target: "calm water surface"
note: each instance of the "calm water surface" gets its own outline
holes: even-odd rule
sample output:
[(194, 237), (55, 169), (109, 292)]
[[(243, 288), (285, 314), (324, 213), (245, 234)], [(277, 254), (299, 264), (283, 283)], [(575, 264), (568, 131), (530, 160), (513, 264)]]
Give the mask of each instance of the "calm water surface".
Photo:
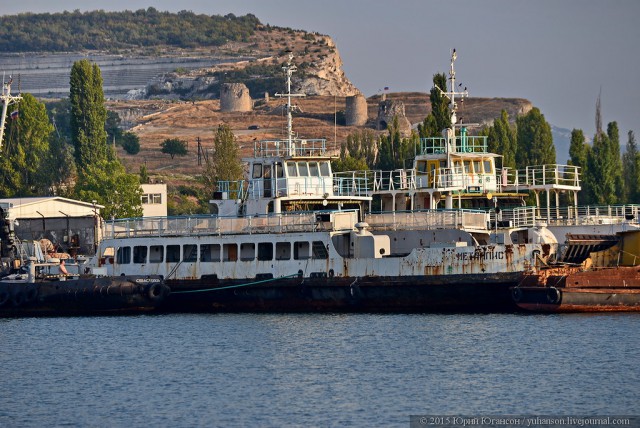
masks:
[(167, 426), (176, 427), (207, 426), (233, 427), (238, 426), (408, 426), (409, 414), (607, 414), (638, 414), (640, 396), (640, 314), (587, 315), (373, 315), (207, 314), (203, 315), (19, 319), (0, 319), (0, 426), (111, 426), (120, 427)]

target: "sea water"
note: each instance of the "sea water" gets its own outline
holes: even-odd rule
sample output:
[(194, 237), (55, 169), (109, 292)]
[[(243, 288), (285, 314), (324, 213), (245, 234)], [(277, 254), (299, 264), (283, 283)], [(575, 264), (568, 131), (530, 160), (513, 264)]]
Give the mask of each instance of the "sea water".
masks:
[(436, 315), (316, 314), (181, 314), (173, 315), (0, 319), (0, 427), (86, 426), (107, 427), (165, 427), (409, 426), (409, 415), (621, 415), (638, 414), (640, 399), (640, 314), (521, 315), (515, 314)]

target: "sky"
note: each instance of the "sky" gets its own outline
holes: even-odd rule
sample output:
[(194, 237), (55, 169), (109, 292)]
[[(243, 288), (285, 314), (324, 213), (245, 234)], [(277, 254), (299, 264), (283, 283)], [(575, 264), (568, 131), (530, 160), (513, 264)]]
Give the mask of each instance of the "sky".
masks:
[(583, 130), (588, 137), (595, 133), (595, 104), (600, 93), (603, 126), (612, 121), (618, 121), (621, 146), (626, 144), (628, 131), (640, 132), (640, 0), (395, 0), (391, 1), (341, 0), (186, 0), (179, 1), (99, 0), (24, 0), (18, 1), (0, 0), (0, 14), (98, 10), (112, 11), (145, 9), (151, 6), (161, 11), (187, 10), (210, 15), (254, 14), (262, 23), (327, 34), (334, 40), (341, 55), (346, 76), (368, 97), (389, 86), (389, 92), (412, 91), (429, 92), (434, 73), (448, 72), (451, 48), (457, 50), (456, 79), (469, 89), (469, 96), (526, 98), (539, 108), (549, 123), (562, 128)]

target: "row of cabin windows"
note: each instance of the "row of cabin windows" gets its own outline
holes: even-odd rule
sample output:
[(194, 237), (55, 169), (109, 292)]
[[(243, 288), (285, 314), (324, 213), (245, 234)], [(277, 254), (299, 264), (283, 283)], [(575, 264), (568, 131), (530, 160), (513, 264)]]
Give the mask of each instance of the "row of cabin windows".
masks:
[[(330, 162), (314, 162), (299, 161), (297, 162), (286, 162), (287, 173), (288, 177), (331, 177)], [(272, 178), (272, 176), (279, 178), (283, 178), (283, 168), (281, 163), (277, 163), (270, 165), (255, 163), (252, 168), (252, 179), (265, 178)]]
[[(455, 159), (452, 161), (454, 172), (460, 172), (480, 174), (492, 174), (493, 172), (492, 163), (490, 159), (476, 160), (466, 160), (464, 161)], [(418, 171), (424, 173), (430, 172), (429, 168), (433, 169), (433, 165), (431, 162), (427, 163), (426, 161), (419, 161), (417, 167)], [(439, 168), (446, 168), (446, 161), (442, 160), (439, 163)]]
[(203, 262), (238, 261), (253, 261), (290, 260), (293, 256), (293, 260), (318, 259), (328, 259), (328, 252), (322, 241), (315, 241), (311, 243), (306, 241), (298, 241), (294, 242), (275, 242), (248, 243), (238, 244), (234, 243), (222, 244), (212, 244), (160, 245), (124, 247), (119, 247), (116, 252), (116, 264), (130, 264), (131, 262), (139, 264), (150, 263), (161, 263), (194, 262), (198, 261)]

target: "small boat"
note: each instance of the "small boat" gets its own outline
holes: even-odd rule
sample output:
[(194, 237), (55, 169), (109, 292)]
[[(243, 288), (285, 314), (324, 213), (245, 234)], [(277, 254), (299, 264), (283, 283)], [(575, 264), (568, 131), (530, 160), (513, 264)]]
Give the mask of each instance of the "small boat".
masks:
[(525, 275), (519, 285), (512, 288), (512, 299), (519, 307), (528, 311), (541, 312), (598, 312), (621, 311), (640, 311), (640, 266), (636, 263), (638, 243), (640, 239), (640, 232), (636, 231), (618, 233), (618, 242), (609, 248), (592, 252), (587, 260), (579, 265), (571, 264), (559, 264), (542, 267)]

